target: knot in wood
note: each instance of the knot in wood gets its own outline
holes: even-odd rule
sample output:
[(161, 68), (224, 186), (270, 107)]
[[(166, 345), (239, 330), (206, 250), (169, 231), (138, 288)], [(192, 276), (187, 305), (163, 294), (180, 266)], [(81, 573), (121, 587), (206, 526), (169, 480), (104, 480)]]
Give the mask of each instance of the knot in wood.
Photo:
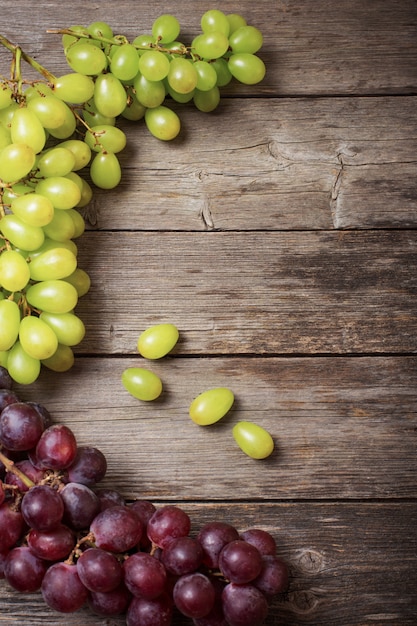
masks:
[(323, 556), (318, 552), (314, 550), (310, 549), (306, 549), (301, 551), (298, 559), (298, 565), (301, 571), (307, 573), (316, 573), (320, 571), (323, 567)]

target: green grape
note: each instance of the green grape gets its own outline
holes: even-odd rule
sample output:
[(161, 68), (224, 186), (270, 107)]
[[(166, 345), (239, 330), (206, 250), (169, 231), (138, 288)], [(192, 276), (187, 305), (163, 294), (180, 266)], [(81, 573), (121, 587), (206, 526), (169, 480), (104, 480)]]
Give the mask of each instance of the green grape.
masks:
[(223, 56), (227, 51), (229, 47), (229, 41), (226, 35), (220, 32), (214, 31), (201, 34), (196, 37), (193, 42), (193, 46), (197, 55), (204, 59), (215, 59)]
[(10, 130), (2, 125), (1, 123), (0, 125), (0, 151), (5, 147), (11, 144), (11, 137)]
[(216, 109), (220, 102), (220, 92), (218, 87), (214, 86), (213, 88), (207, 91), (201, 91), (197, 89), (195, 90), (193, 98), (193, 102), (197, 109), (203, 112), (210, 112)]
[(74, 286), (63, 280), (47, 280), (31, 285), (26, 292), (26, 297), (29, 304), (37, 309), (52, 313), (66, 313), (72, 311), (75, 307), (78, 301), (78, 294)]
[(65, 242), (68, 240), (72, 239), (75, 233), (75, 226), (74, 221), (68, 211), (69, 210), (55, 209), (53, 218), (50, 223), (44, 226), (43, 229), (44, 234), (49, 238), (58, 242)]
[(133, 44), (137, 49), (138, 55), (141, 56), (146, 50), (151, 48), (154, 43), (154, 37), (149, 34), (142, 34), (138, 36), (133, 40)]
[(122, 114), (123, 118), (133, 121), (137, 121), (143, 118), (147, 107), (143, 106), (138, 100), (135, 91), (135, 89), (130, 86), (127, 89), (127, 104)]
[(44, 128), (55, 129), (63, 126), (67, 119), (69, 112), (73, 115), (66, 103), (53, 95), (37, 96), (32, 98), (27, 101), (27, 108), (34, 113)]
[(174, 139), (180, 133), (180, 121), (178, 115), (173, 111), (167, 107), (163, 106), (160, 106), (152, 109), (147, 109), (145, 116), (145, 121), (147, 128), (152, 135), (160, 140), (167, 141)]
[(131, 43), (126, 43), (119, 46), (115, 46), (116, 49), (111, 59), (110, 66), (110, 72), (120, 80), (123, 81), (130, 81), (135, 77), (138, 71), (139, 57), (136, 49)]
[(114, 126), (116, 125), (116, 118), (113, 116), (108, 116), (104, 115), (98, 111), (94, 103), (94, 100), (89, 100), (83, 107), (82, 115), (84, 120), (89, 127), (104, 124)]
[(7, 183), (16, 182), (26, 177), (35, 165), (36, 157), (34, 150), (29, 146), (23, 143), (12, 143), (3, 148), (3, 149), (0, 153), (0, 178), (2, 181)]
[(254, 423), (246, 421), (242, 421), (235, 424), (232, 431), (234, 439), (243, 452), (252, 458), (257, 459), (262, 459), (266, 458), (272, 454), (274, 447), (274, 442), (270, 434), (262, 427)]
[(185, 103), (190, 102), (193, 98), (195, 90), (195, 89), (188, 93), (184, 94), (179, 93), (174, 90), (169, 84), (168, 81), (164, 81), (165, 83), (166, 90), (173, 100), (180, 103)]
[(166, 54), (158, 50), (150, 50), (143, 53), (139, 58), (139, 70), (146, 79), (150, 81), (160, 81), (166, 77), (170, 69), (170, 62)]
[[(29, 267), (25, 257), (19, 253), (19, 251), (13, 249), (3, 250), (0, 256), (0, 286), (7, 291), (12, 293), (20, 291), (25, 288), (30, 279), (30, 273), (28, 274)], [(2, 305), (6, 301), (8, 300), (1, 300)]]
[(201, 26), (203, 33), (217, 32), (221, 33), (227, 37), (229, 36), (230, 28), (230, 24), (228, 19), (226, 15), (220, 10), (213, 9), (205, 12), (201, 19)]
[(155, 359), (159, 359), (167, 355), (175, 346), (179, 338), (179, 331), (175, 325), (168, 323), (154, 325), (142, 332), (138, 339), (137, 348), (140, 354), (145, 358), (153, 360)]
[(21, 345), (19, 341), (17, 341), (9, 351), (7, 361), (7, 368), (11, 377), (16, 383), (24, 385), (31, 384), (36, 381), (40, 373), (41, 364), (39, 360), (27, 354)]
[(117, 77), (110, 73), (106, 74), (102, 74), (96, 78), (94, 93), (94, 103), (98, 111), (105, 116), (116, 117), (122, 113), (126, 106), (127, 100), (127, 96), (125, 88)]
[(21, 320), (19, 332), (19, 339), (21, 346), (26, 353), (33, 358), (38, 360), (50, 358), (55, 352), (58, 346), (58, 342), (57, 337), (52, 328), (38, 317), (32, 315), (28, 315)]
[(30, 86), (26, 89), (24, 93), (26, 104), (28, 105), (31, 100), (39, 97), (54, 96), (52, 88), (44, 82), (36, 82)]
[[(75, 230), (73, 236), (74, 239), (80, 237), (84, 233), (86, 225), (83, 217), (78, 210), (74, 209), (70, 209), (67, 211), (73, 221)], [(91, 200), (92, 195), (92, 191), (91, 187), (87, 182), (82, 179), (81, 181), (83, 185), (88, 185), (88, 189), (90, 190), (91, 194), (89, 194)], [(76, 206), (80, 206), (80, 202), (79, 204)], [(84, 199), (87, 200), (87, 198)], [(88, 202), (85, 203), (88, 204)]]
[(55, 209), (67, 209), (75, 207), (81, 199), (81, 192), (77, 184), (72, 180), (64, 176), (52, 176), (50, 177), (39, 181), (36, 187), (36, 192), (50, 199)]
[(42, 177), (59, 177), (67, 175), (68, 173), (72, 171), (75, 165), (75, 156), (71, 151), (63, 147), (57, 146), (46, 151), (41, 155), (37, 162), (37, 166), (39, 173)]
[(60, 99), (66, 102), (66, 103), (77, 104), (85, 102), (89, 100), (94, 96), (95, 84), (91, 77), (78, 73), (69, 73), (56, 78), (53, 87), (53, 93)]
[[(66, 52), (67, 48), (79, 41), (79, 37), (66, 33), (61, 37), (61, 42), (65, 52)], [(80, 25), (73, 25), (67, 30), (69, 30), (77, 34), (87, 34), (88, 30), (84, 26)]]
[(20, 310), (16, 302), (9, 299), (2, 299), (0, 302), (0, 351), (8, 351), (15, 343), (17, 341), (21, 319)]
[(52, 371), (59, 372), (64, 372), (70, 370), (74, 363), (74, 355), (71, 347), (60, 344), (58, 344), (58, 348), (52, 356), (47, 359), (42, 359), (42, 364)]
[(87, 27), (87, 32), (96, 37), (100, 37), (108, 39), (113, 39), (113, 31), (110, 25), (103, 21), (96, 21), (92, 23)]
[(108, 125), (98, 125), (90, 128), (85, 135), (85, 142), (93, 151), (98, 152), (105, 150), (110, 152), (117, 153), (123, 150), (126, 145), (126, 135), (122, 130), (116, 127)]
[(232, 55), (229, 59), (228, 66), (231, 73), (239, 82), (250, 85), (259, 83), (265, 77), (266, 70), (264, 62), (256, 55), (248, 53), (238, 53)]
[(28, 251), (35, 250), (41, 246), (44, 240), (44, 232), (42, 228), (37, 226), (33, 226), (23, 222), (20, 218), (13, 214), (6, 214), (0, 221), (0, 230), (6, 239), (15, 247)]
[(228, 20), (230, 28), (229, 34), (229, 38), (238, 28), (248, 25), (244, 17), (239, 14), (227, 14), (226, 16)]
[(66, 49), (66, 60), (73, 71), (83, 75), (92, 76), (96, 76), (106, 69), (107, 65), (107, 59), (102, 49), (86, 41), (81, 40)]
[(24, 222), (32, 226), (42, 227), (49, 223), (52, 219), (54, 214), (54, 208), (51, 201), (43, 195), (33, 192), (18, 196), (11, 201), (11, 211)]
[(31, 259), (31, 261), (28, 267), (30, 271), (30, 278), (34, 281), (41, 281), (65, 278), (73, 273), (77, 266), (77, 260), (73, 252), (66, 248), (57, 247), (47, 250)]
[(76, 118), (73, 112), (70, 107), (66, 106), (65, 112), (66, 114), (65, 120), (63, 124), (55, 128), (45, 127), (45, 129), (49, 135), (58, 139), (68, 139), (73, 134), (76, 129)]
[[(92, 199), (93, 195), (93, 191), (90, 184), (85, 179), (80, 176), (75, 172), (70, 172), (66, 177), (74, 181), (78, 185), (81, 192), (81, 197), (79, 202), (77, 203), (76, 208), (82, 208), (88, 205)], [(81, 231), (79, 234), (74, 234), (74, 236), (78, 236), (84, 232), (85, 227), (85, 223), (76, 225), (76, 232)], [(68, 209), (68, 210), (74, 218), (73, 209)], [(81, 215), (76, 210), (77, 215)], [(80, 226), (83, 229), (80, 231)]]
[(120, 183), (121, 177), (121, 170), (120, 163), (116, 155), (110, 152), (99, 152), (93, 159), (90, 168), (90, 175), (93, 182), (97, 187), (104, 189), (113, 189)]
[(230, 46), (232, 49), (233, 53), (249, 53), (254, 54), (262, 47), (263, 41), (262, 33), (255, 27), (248, 25), (239, 28), (230, 36), (229, 41)]
[(158, 107), (163, 104), (166, 96), (166, 90), (163, 81), (150, 81), (140, 74), (134, 79), (134, 87), (136, 91), (136, 97), (138, 101), (145, 109)]
[(215, 87), (217, 82), (217, 74), (215, 69), (212, 64), (211, 64), (206, 61), (199, 60), (194, 63), (194, 68), (196, 69), (198, 77), (196, 88), (201, 91), (208, 91)]
[(10, 106), (13, 100), (13, 93), (9, 86), (5, 83), (3, 81), (1, 82), (0, 83), (0, 109), (5, 109)]
[(89, 275), (81, 268), (77, 267), (77, 269), (69, 276), (64, 279), (67, 282), (74, 286), (77, 292), (79, 298), (87, 294), (89, 290), (91, 285), (91, 281)]
[(156, 19), (153, 23), (152, 28), (152, 34), (154, 38), (159, 40), (159, 42), (165, 44), (174, 40), (177, 38), (180, 32), (180, 26), (179, 22), (175, 16), (168, 14), (163, 14)]
[(84, 141), (76, 139), (70, 139), (60, 143), (60, 147), (70, 150), (74, 154), (75, 162), (73, 167), (73, 171), (77, 171), (88, 165), (91, 159), (91, 150)]
[(40, 319), (46, 323), (54, 332), (60, 344), (68, 346), (74, 346), (80, 343), (83, 339), (85, 335), (85, 326), (81, 319), (77, 317), (74, 313), (70, 312), (62, 314), (55, 314), (43, 312), (40, 315)]
[[(42, 254), (46, 251), (57, 248), (65, 248), (73, 253), (75, 257), (77, 257), (78, 251), (77, 245), (70, 239), (62, 242), (52, 239), (46, 236), (43, 243), (39, 248), (35, 250), (30, 253), (30, 259), (32, 259), (36, 256)], [(62, 213), (69, 214), (71, 210), (69, 210)]]
[(169, 71), (167, 78), (169, 84), (176, 92), (185, 94), (194, 90), (198, 81), (198, 75), (193, 63), (186, 59), (178, 57), (171, 60)]
[(143, 401), (152, 401), (158, 398), (162, 392), (162, 381), (155, 373), (143, 368), (135, 367), (131, 367), (124, 370), (122, 374), (122, 383), (126, 390), (134, 397)]
[(234, 394), (230, 389), (223, 387), (218, 387), (203, 392), (196, 397), (191, 403), (189, 409), (189, 414), (192, 420), (197, 424), (203, 426), (210, 425), (222, 419), (230, 410), (234, 402)]

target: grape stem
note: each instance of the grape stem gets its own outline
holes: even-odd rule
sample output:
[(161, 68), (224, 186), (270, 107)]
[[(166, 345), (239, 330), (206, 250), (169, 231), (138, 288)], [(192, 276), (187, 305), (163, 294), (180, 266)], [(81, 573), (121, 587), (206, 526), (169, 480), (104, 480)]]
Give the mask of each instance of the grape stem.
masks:
[(13, 53), (12, 72), (12, 78), (15, 80), (21, 81), (20, 68), (20, 59), (22, 59), (30, 65), (34, 69), (50, 82), (55, 82), (56, 77), (43, 66), (37, 62), (34, 58), (25, 53), (21, 47), (13, 43), (4, 36), (0, 34), (0, 44), (7, 48), (7, 49)]
[(35, 483), (23, 473), (20, 469), (15, 466), (14, 462), (4, 455), (0, 449), (0, 460), (6, 468), (6, 471), (11, 473), (18, 477), (23, 483), (26, 487), (30, 488), (36, 485)]

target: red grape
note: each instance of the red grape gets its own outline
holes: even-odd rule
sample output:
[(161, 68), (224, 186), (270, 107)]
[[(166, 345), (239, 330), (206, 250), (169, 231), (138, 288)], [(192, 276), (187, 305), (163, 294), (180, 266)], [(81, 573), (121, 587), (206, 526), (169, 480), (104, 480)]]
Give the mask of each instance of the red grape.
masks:
[(42, 582), (41, 589), (44, 600), (47, 605), (58, 612), (69, 613), (77, 611), (87, 601), (88, 595), (88, 590), (82, 583), (78, 575), (76, 565), (70, 564), (63, 562), (59, 562), (53, 564), (47, 571)]

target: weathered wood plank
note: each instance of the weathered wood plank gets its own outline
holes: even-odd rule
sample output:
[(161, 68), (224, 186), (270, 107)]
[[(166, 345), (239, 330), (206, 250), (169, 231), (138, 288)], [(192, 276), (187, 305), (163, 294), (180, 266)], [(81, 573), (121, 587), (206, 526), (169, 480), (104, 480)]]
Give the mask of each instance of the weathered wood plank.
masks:
[(399, 353), (416, 351), (416, 231), (362, 231), (356, 232), (274, 233), (270, 232), (228, 233), (130, 233), (89, 232), (84, 234), (80, 246), (80, 266), (90, 273), (92, 281), (91, 291), (81, 298), (77, 310), (87, 326), (87, 336), (77, 350), (83, 353), (135, 353), (138, 332), (156, 322), (168, 320), (178, 325), (185, 339), (180, 345), (181, 354), (270, 354), (361, 353), (368, 352)]
[[(319, 626), (338, 624), (345, 626), (372, 626), (385, 623), (395, 626), (415, 625), (417, 618), (417, 608), (415, 597), (417, 578), (415, 565), (417, 550), (415, 527), (417, 520), (416, 504), (404, 502), (397, 504), (315, 503), (279, 504), (221, 503), (210, 505), (184, 503), (184, 507), (193, 519), (196, 529), (209, 520), (220, 519), (233, 523), (241, 530), (250, 526), (261, 526), (273, 533), (277, 541), (280, 555), (289, 562), (291, 574), (289, 593), (283, 598), (277, 599), (272, 605), (265, 626), (312, 624)], [(123, 618), (104, 619), (93, 615), (86, 607), (76, 613), (63, 616), (46, 608), (39, 594), (24, 595), (13, 591), (3, 582), (0, 586), (2, 609), (1, 621), (14, 626), (53, 624), (67, 626), (123, 626)], [(177, 618), (174, 626), (190, 626), (190, 620)]]
[[(137, 497), (203, 500), (253, 498), (264, 500), (303, 498), (381, 498), (416, 497), (416, 426), (417, 404), (415, 395), (416, 357), (318, 358), (206, 358), (192, 359), (170, 358), (151, 363), (137, 356), (129, 358), (96, 359), (79, 358), (71, 372), (64, 376), (44, 372), (39, 381), (21, 392), (25, 399), (48, 399), (47, 405), (56, 421), (68, 423), (82, 443), (99, 446), (110, 462), (106, 483), (117, 486), (128, 497)], [(228, 385), (235, 393), (236, 400), (232, 412), (219, 423), (209, 428), (198, 427), (188, 417), (188, 408), (194, 397), (205, 389)], [(265, 461), (255, 461), (245, 456), (237, 447), (232, 436), (232, 426), (239, 420), (255, 421), (271, 432), (277, 445), (274, 454)], [(152, 403), (143, 403), (131, 397), (123, 388), (120, 380), (123, 369), (131, 366), (148, 367), (161, 377), (165, 389), (161, 398)]]

